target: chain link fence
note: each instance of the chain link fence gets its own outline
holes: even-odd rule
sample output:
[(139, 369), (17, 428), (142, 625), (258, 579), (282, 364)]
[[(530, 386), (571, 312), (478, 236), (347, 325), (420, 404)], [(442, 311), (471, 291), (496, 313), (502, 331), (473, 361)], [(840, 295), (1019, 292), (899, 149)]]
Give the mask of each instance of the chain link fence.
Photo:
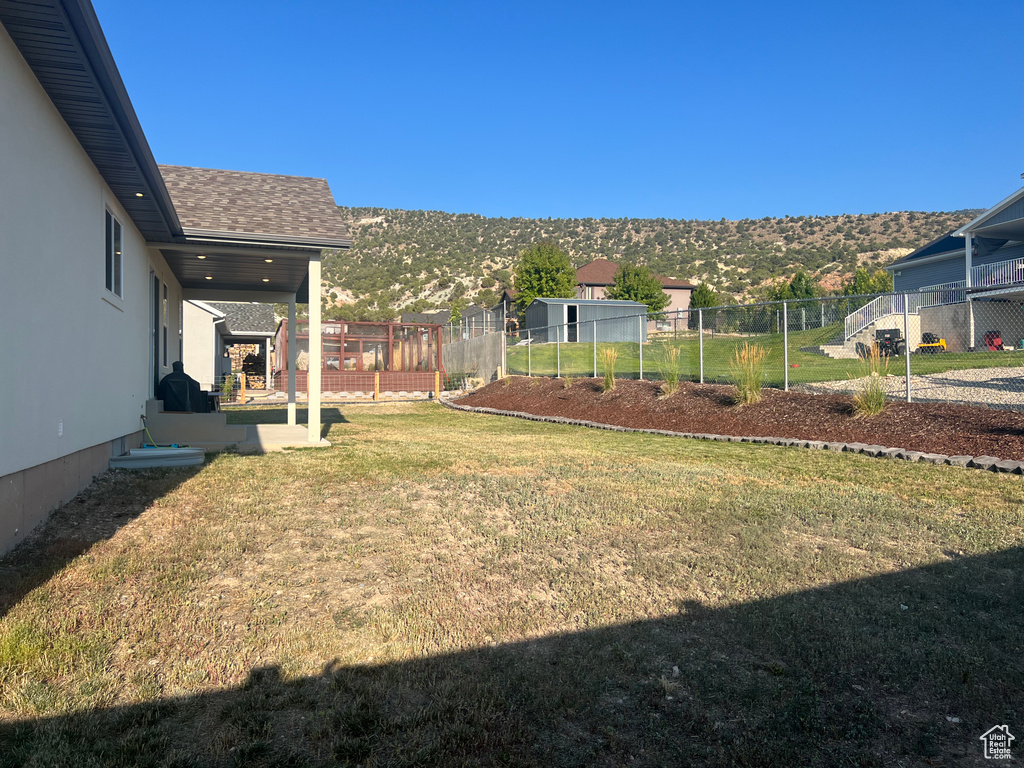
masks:
[(472, 307), (463, 315), (457, 323), (450, 323), (442, 327), (442, 339), (444, 343), (449, 344), (483, 336), (488, 334), (503, 332), (505, 320), (503, 308), (488, 310), (477, 307)]
[(912, 401), (960, 403), (1024, 411), (1024, 313), (1020, 297), (971, 297), (963, 290), (811, 299), (644, 314), (524, 329), (505, 335), (505, 371), (512, 375), (572, 377), (602, 377), (611, 369), (615, 378), (687, 381), (728, 385), (737, 383), (738, 357), (745, 348), (760, 357), (763, 386), (818, 394), (852, 394), (861, 390), (866, 380), (881, 376), (888, 398)]

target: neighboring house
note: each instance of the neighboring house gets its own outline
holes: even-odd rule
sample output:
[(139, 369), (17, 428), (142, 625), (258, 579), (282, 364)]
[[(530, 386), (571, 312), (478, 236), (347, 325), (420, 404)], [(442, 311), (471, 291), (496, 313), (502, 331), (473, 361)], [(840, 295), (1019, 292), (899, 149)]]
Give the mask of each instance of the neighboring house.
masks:
[[(615, 284), (614, 278), (620, 264), (604, 259), (597, 259), (577, 269), (577, 297), (581, 299), (604, 299), (608, 288)], [(688, 309), (691, 294), (696, 286), (686, 281), (660, 276), (656, 276), (662, 283), (665, 293), (669, 295), (670, 301), (662, 311), (668, 312)]]
[(273, 371), (271, 363), (272, 344), (277, 328), (273, 307), (269, 304), (255, 303), (186, 301), (184, 305), (183, 348), (183, 362), (186, 373), (196, 379), (205, 390), (217, 388), (225, 375), (232, 372), (232, 361), (227, 351), (234, 345), (254, 345), (262, 348), (264, 363), (263, 380), (269, 383)]
[(631, 301), (536, 298), (525, 310), (524, 328), (520, 333), (520, 339), (528, 339), (532, 342), (593, 342), (596, 338), (598, 342), (647, 341), (647, 305)]
[[(921, 330), (946, 337), (953, 351), (984, 347), (984, 335), (997, 327), (1004, 338), (1017, 342), (1024, 337), (1024, 317), (1021, 313), (1021, 304), (1024, 300), (1024, 187), (959, 229), (937, 238), (885, 268), (893, 274), (895, 294), (910, 291), (919, 292), (911, 300), (910, 313), (921, 315)], [(861, 311), (861, 320), (846, 331), (871, 319), (870, 306)]]
[[(156, 410), (155, 385), (182, 356), (182, 301), (252, 301), (294, 303), (319, 295), (321, 249), (350, 247), (351, 242), (326, 180), (156, 165), (89, 0), (0, 0), (0, 253), (5, 277), (0, 282), (0, 311), (5, 329), (0, 397), (0, 553), (18, 543), (56, 507), (70, 500), (116, 457), (142, 442), (142, 416)], [(310, 384), (308, 441), (320, 442), (319, 378)], [(313, 301), (310, 318), (319, 331), (320, 301)], [(291, 388), (288, 419), (295, 424), (295, 388)]]

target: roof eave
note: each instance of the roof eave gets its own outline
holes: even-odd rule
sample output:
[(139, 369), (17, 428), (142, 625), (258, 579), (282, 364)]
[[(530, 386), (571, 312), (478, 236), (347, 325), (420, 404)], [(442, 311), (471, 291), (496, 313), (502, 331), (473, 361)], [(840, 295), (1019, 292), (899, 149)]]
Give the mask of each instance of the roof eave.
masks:
[(951, 233), (951, 236), (965, 237), (966, 235), (971, 233), (982, 225), (988, 220), (1006, 208), (1024, 197), (1024, 188), (1022, 188), (987, 210), (967, 224)]
[(202, 242), (231, 243), (274, 246), (293, 246), (323, 249), (350, 248), (352, 244), (352, 238), (342, 238), (289, 236), (192, 228), (185, 228), (183, 232), (188, 241)]
[(90, 0), (60, 0), (60, 4), (76, 36), (87, 66), (92, 72), (105, 98), (107, 107), (122, 133), (135, 164), (142, 176), (148, 192), (172, 235), (181, 234), (181, 225), (150, 148), (116, 65)]

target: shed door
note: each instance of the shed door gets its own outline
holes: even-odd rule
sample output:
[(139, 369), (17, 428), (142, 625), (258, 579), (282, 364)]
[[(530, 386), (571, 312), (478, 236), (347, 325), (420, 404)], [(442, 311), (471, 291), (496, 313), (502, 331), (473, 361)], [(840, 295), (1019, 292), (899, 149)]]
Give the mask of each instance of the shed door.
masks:
[(578, 342), (578, 305), (566, 305), (566, 315), (567, 329), (566, 340), (569, 342)]

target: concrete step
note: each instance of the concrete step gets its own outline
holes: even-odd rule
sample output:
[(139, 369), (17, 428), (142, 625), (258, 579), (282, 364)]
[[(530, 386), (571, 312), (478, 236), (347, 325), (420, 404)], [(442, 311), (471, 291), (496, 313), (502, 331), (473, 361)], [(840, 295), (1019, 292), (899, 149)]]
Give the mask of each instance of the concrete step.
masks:
[(839, 344), (835, 345), (830, 344), (818, 347), (820, 353), (833, 359), (857, 359), (858, 357), (854, 350), (844, 345)]
[(139, 469), (161, 467), (176, 467), (197, 466), (204, 463), (205, 457), (203, 450), (194, 447), (180, 448), (147, 448), (131, 449), (128, 454), (110, 459), (110, 468)]

